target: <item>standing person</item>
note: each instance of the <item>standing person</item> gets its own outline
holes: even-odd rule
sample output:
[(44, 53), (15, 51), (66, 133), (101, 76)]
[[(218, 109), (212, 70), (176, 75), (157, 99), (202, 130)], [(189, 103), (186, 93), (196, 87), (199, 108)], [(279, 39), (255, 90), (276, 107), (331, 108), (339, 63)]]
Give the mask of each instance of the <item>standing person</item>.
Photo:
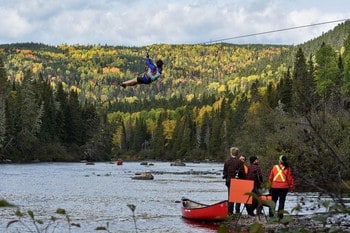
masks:
[[(239, 160), (241, 160), (243, 164), (244, 170), (244, 175), (247, 176), (248, 172), (248, 166), (246, 164), (246, 159), (245, 155), (241, 154), (239, 158)], [(235, 207), (236, 213), (239, 213), (240, 212), (241, 204), (242, 203), (236, 203)]]
[(158, 60), (156, 63), (156, 65), (154, 65), (152, 60), (149, 58), (149, 54), (147, 52), (146, 55), (146, 65), (148, 68), (146, 72), (145, 71), (141, 77), (139, 77), (133, 78), (133, 79), (122, 82), (120, 85), (121, 86), (124, 88), (127, 86), (134, 86), (138, 84), (149, 84), (154, 81), (158, 79), (161, 76), (162, 72), (163, 62), (162, 60)]
[(246, 164), (246, 157), (243, 155), (241, 155), (239, 159), (243, 162), (244, 170), (245, 175), (249, 174), (248, 173), (248, 166)]
[[(230, 158), (225, 161), (224, 165), (223, 174), (223, 178), (226, 179), (225, 183), (228, 189), (228, 198), (229, 196), (231, 179), (235, 178), (244, 179), (245, 177), (243, 162), (238, 158), (239, 154), (239, 149), (236, 147), (231, 147), (230, 150)], [(229, 201), (228, 206), (228, 214), (231, 215), (233, 214), (234, 206), (235, 203)], [(240, 205), (237, 206), (237, 202), (235, 208), (236, 213), (240, 213)]]
[[(286, 156), (282, 154), (279, 158), (279, 164), (272, 167), (269, 177), (269, 181), (271, 184), (271, 190), (272, 199), (276, 204), (278, 199), (279, 200), (278, 207), (278, 218), (281, 219), (283, 218), (283, 214), (285, 203), (286, 197), (289, 190), (293, 192), (294, 192), (295, 188), (294, 178)], [(273, 213), (271, 209), (270, 208), (269, 215), (271, 217), (273, 217)]]
[[(250, 160), (250, 164), (248, 167), (248, 173), (246, 179), (249, 180), (253, 180), (254, 182), (254, 184), (252, 192), (258, 195), (259, 195), (259, 190), (261, 187), (263, 182), (263, 178), (260, 166), (259, 165), (259, 161), (257, 157), (256, 156), (252, 156), (248, 159)], [(246, 207), (247, 211), (250, 216), (255, 216), (254, 211), (258, 206), (258, 201), (254, 198), (253, 197), (252, 204), (247, 204)]]

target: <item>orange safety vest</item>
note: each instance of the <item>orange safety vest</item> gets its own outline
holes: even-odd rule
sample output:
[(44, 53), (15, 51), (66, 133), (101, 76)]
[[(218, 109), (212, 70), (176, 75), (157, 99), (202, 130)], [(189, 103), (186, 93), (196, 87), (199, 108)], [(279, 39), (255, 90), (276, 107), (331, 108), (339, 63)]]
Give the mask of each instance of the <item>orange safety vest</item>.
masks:
[(246, 175), (248, 174), (248, 170), (249, 170), (248, 166), (244, 164), (244, 171)]
[(273, 178), (273, 182), (284, 182), (282, 183), (286, 182), (286, 176), (283, 172), (285, 167), (284, 166), (280, 167), (279, 165), (275, 165), (274, 167), (275, 169), (275, 173), (274, 171), (275, 176)]

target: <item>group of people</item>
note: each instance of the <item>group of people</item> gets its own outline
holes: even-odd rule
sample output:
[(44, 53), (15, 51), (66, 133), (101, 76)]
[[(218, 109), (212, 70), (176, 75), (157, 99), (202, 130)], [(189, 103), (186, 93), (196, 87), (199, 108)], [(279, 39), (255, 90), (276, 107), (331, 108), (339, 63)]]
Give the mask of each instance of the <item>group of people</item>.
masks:
[[(251, 156), (249, 159), (250, 163), (247, 167), (245, 163), (246, 157), (242, 155), (237, 147), (230, 147), (230, 157), (224, 162), (223, 177), (228, 188), (228, 194), (230, 194), (230, 188), (234, 189), (236, 187), (230, 187), (231, 179), (245, 179), (254, 181), (253, 190), (250, 191), (258, 196), (260, 195), (260, 189), (263, 188), (263, 177), (261, 169), (259, 165), (259, 159), (255, 156)], [(286, 155), (282, 155), (278, 159), (279, 163), (273, 166), (269, 174), (270, 192), (273, 202), (278, 203), (278, 218), (281, 219), (283, 218), (284, 207), (286, 199), (287, 193), (295, 190), (295, 185), (292, 171), (288, 163)], [(257, 214), (260, 214), (259, 203), (254, 197), (251, 204), (245, 204), (248, 215), (255, 216), (254, 210), (257, 210)], [(235, 212), (237, 215), (241, 210), (241, 203), (228, 202), (228, 212), (231, 216)], [(269, 216), (274, 217), (274, 211), (269, 208)]]

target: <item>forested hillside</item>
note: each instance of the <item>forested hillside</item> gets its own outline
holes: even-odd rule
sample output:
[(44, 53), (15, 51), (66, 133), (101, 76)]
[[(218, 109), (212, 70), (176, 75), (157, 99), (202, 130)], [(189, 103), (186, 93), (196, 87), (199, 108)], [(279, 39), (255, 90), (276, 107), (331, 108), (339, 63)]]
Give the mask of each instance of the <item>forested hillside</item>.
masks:
[[(309, 42), (296, 46), (219, 44), (203, 45), (174, 45), (162, 44), (143, 47), (131, 47), (92, 45), (70, 45), (50, 46), (32, 43), (1, 45), (0, 84), (0, 153), (2, 161), (26, 162), (35, 161), (78, 161), (83, 159), (96, 161), (109, 160), (114, 158), (171, 161), (175, 159), (224, 161), (230, 146), (238, 146), (247, 157), (254, 155), (261, 157), (261, 165), (266, 172), (280, 154), (286, 154), (295, 166), (298, 182), (318, 188), (330, 188), (343, 191), (350, 176), (347, 166), (350, 161), (348, 146), (350, 131), (349, 105), (350, 91), (350, 23), (346, 22)], [(121, 81), (132, 78), (144, 71), (144, 56), (147, 51), (154, 60), (162, 59), (165, 64), (162, 78), (152, 84), (123, 88), (118, 85)], [(304, 177), (314, 177), (320, 172), (326, 176), (316, 184), (314, 180)], [(337, 183), (329, 183), (330, 179)]]

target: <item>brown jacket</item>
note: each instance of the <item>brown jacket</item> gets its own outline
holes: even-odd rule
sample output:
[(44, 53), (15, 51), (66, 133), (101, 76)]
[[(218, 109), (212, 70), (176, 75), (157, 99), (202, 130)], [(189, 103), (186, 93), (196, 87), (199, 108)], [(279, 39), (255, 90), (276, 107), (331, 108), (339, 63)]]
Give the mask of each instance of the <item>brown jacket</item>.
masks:
[(226, 181), (225, 183), (227, 187), (230, 187), (230, 180), (233, 178), (245, 179), (246, 177), (244, 169), (244, 165), (243, 162), (236, 157), (232, 157), (232, 155), (224, 164), (223, 174), (223, 178), (227, 180)]

